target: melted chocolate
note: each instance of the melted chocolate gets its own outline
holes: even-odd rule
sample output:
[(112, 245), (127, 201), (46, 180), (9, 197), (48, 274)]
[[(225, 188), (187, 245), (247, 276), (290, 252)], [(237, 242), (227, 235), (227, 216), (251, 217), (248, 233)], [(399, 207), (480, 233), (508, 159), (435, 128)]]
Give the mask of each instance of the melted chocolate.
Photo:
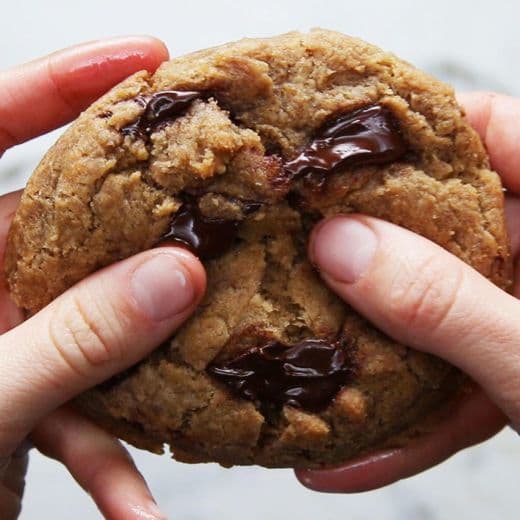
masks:
[(335, 169), (360, 164), (379, 164), (394, 161), (401, 157), (406, 151), (406, 147), (397, 125), (395, 118), (389, 109), (379, 105), (371, 105), (355, 111), (337, 116), (327, 122), (318, 130), (310, 144), (294, 159), (284, 164), (284, 174), (291, 179), (309, 173), (327, 173)]
[(136, 102), (144, 106), (144, 111), (135, 122), (121, 128), (121, 132), (125, 135), (129, 135), (135, 138), (139, 137), (143, 139), (147, 139), (151, 133), (161, 125), (178, 117), (184, 113), (191, 105), (194, 100), (204, 97), (203, 93), (196, 91), (176, 91), (175, 90), (158, 92), (150, 96), (140, 96), (134, 99)]
[(277, 406), (289, 405), (312, 411), (319, 411), (327, 407), (340, 389), (352, 379), (355, 371), (351, 354), (346, 350), (345, 339), (340, 339), (332, 342), (322, 339), (307, 339), (290, 347), (273, 340), (263, 346), (253, 348), (233, 359), (220, 364), (212, 364), (206, 369), (210, 374), (225, 384), (238, 396), (251, 400), (259, 400), (262, 405), (269, 404)]
[[(332, 118), (319, 129), (310, 144), (294, 159), (283, 164), (283, 175), (274, 180), (284, 185), (295, 177), (319, 174), (318, 181), (327, 173), (341, 167), (359, 164), (379, 164), (393, 161), (401, 157), (407, 150), (396, 121), (390, 110), (380, 105), (371, 105), (353, 112), (342, 114)], [(223, 254), (232, 246), (237, 234), (239, 221), (206, 217), (200, 211), (197, 205), (189, 199), (173, 217), (168, 231), (161, 240), (162, 243), (171, 241), (185, 245), (203, 260), (215, 258)], [(145, 138), (160, 125), (183, 114), (195, 99), (207, 99), (208, 93), (193, 91), (162, 91), (148, 97), (139, 97), (135, 99), (145, 107), (142, 115), (133, 123), (121, 129), (124, 134)], [(240, 201), (245, 216), (259, 209), (261, 203), (253, 201)]]
[(246, 215), (249, 215), (256, 212), (257, 211), (262, 207), (262, 203), (261, 202), (246, 200), (240, 200), (235, 198), (241, 205), (243, 213)]
[(237, 234), (238, 221), (207, 217), (202, 214), (196, 203), (190, 201), (183, 204), (177, 213), (173, 217), (169, 229), (161, 239), (161, 243), (168, 242), (172, 242), (187, 246), (192, 252), (203, 260), (215, 258), (222, 255), (232, 246)]

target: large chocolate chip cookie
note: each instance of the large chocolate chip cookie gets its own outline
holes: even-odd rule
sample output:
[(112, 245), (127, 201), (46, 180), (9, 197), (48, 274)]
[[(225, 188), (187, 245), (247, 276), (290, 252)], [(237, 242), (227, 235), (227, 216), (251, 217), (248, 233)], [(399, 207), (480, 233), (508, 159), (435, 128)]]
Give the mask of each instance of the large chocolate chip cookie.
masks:
[(165, 442), (178, 460), (307, 467), (339, 462), (379, 444), (417, 422), (455, 393), (460, 380), (456, 370), (435, 358), (412, 351), (382, 334), (329, 292), (307, 259), (306, 242), (311, 227), (324, 216), (353, 211), (380, 217), (413, 230), (442, 245), (504, 289), (509, 285), (509, 262), (501, 185), (475, 132), (467, 124), (450, 88), (377, 47), (337, 33), (318, 30), (306, 34), (292, 33), (270, 39), (245, 40), (165, 62), (155, 74), (137, 73), (109, 92), (82, 114), (46, 155), (29, 182), (12, 225), (6, 260), (7, 280), (17, 304), (33, 313), (74, 283), (102, 266), (160, 244), (181, 244), (199, 254), (208, 270), (209, 290), (196, 313), (173, 338), (136, 367), (78, 398), (78, 405), (107, 429), (136, 445), (160, 452)]

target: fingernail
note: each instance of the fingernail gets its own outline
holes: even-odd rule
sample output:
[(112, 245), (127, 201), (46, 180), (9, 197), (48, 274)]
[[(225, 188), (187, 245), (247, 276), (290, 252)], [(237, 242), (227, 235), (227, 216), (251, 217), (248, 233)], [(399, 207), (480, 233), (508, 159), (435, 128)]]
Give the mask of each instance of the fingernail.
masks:
[(167, 520), (167, 516), (160, 510), (155, 502), (149, 502), (144, 508), (141, 506), (131, 506), (131, 509), (134, 514), (136, 520)]
[(377, 247), (377, 238), (375, 234), (367, 225), (355, 218), (340, 216), (331, 219), (318, 227), (313, 238), (311, 249), (311, 259), (321, 271), (336, 280), (343, 283), (353, 283), (359, 279), (366, 270), (371, 262)]
[(131, 289), (136, 305), (153, 320), (160, 321), (178, 315), (192, 305), (195, 299), (195, 291), (190, 274), (177, 258), (173, 252), (164, 252), (154, 255), (143, 263), (134, 271), (131, 282)]
[(368, 455), (351, 461), (346, 464), (337, 467), (319, 470), (298, 470), (296, 473), (298, 479), (304, 486), (317, 491), (335, 493), (356, 493), (378, 487), (380, 481), (382, 486), (384, 482), (385, 473), (380, 471), (381, 465), (387, 460), (399, 455), (399, 450), (389, 450)]

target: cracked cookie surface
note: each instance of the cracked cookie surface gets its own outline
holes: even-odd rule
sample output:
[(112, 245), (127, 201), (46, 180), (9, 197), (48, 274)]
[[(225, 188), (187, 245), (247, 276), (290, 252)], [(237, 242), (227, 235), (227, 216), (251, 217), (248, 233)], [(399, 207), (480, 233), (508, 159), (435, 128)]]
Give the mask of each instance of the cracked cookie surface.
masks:
[[(323, 217), (342, 212), (359, 212), (386, 219), (423, 235), (452, 252), (505, 290), (510, 285), (510, 262), (503, 213), (502, 188), (477, 135), (466, 123), (451, 88), (367, 43), (329, 31), (316, 30), (307, 34), (291, 33), (270, 39), (246, 40), (180, 57), (163, 64), (153, 75), (141, 71), (120, 84), (84, 112), (46, 155), (27, 185), (9, 235), (6, 262), (7, 280), (15, 302), (32, 313), (94, 270), (172, 238), (177, 239), (180, 225), (196, 213), (199, 220), (233, 223), (228, 245), (205, 258), (209, 289), (194, 316), (172, 338), (136, 367), (79, 397), (77, 405), (107, 429), (136, 445), (159, 453), (167, 443), (178, 460), (217, 461), (223, 464), (311, 467), (341, 462), (385, 441), (414, 424), (457, 392), (460, 378), (456, 370), (441, 361), (399, 345), (366, 322), (327, 289), (306, 258), (306, 239), (313, 224)], [(240, 395), (231, 366), (246, 372), (242, 363), (281, 344), (298, 352), (316, 339), (343, 348), (350, 368), (341, 367), (346, 377), (325, 403), (311, 409), (295, 399), (269, 402), (270, 381), (249, 380), (257, 393)], [(375, 105), (391, 115), (405, 148), (377, 163), (363, 159), (339, 164), (325, 172), (297, 169), (295, 161), (324, 128), (330, 128), (340, 118)], [(305, 382), (310, 367), (295, 360), (282, 388), (292, 396)], [(171, 105), (178, 92), (193, 93), (181, 108)], [(229, 380), (216, 377), (220, 370)]]

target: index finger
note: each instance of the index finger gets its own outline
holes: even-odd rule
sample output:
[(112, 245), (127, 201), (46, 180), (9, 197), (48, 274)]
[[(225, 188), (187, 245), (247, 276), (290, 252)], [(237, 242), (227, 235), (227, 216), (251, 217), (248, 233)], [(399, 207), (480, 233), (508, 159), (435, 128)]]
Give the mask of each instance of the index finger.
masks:
[(91, 103), (110, 88), (136, 71), (145, 69), (151, 71), (155, 70), (161, 62), (168, 58), (168, 52), (164, 44), (155, 38), (144, 36), (130, 36), (90, 42), (66, 49), (17, 67), (0, 72), (0, 155), (8, 148), (62, 125), (74, 118)]
[(492, 166), (499, 174), (505, 187), (516, 193), (520, 193), (520, 99), (500, 94), (489, 92), (472, 92), (457, 94), (458, 101), (465, 109), (468, 121), (478, 133), (482, 139), (490, 156)]
[(324, 492), (342, 492), (346, 493), (361, 492), (379, 488), (405, 478), (411, 477), (440, 463), (461, 450), (484, 441), (502, 429), (507, 419), (479, 388), (460, 398), (458, 402), (450, 404), (440, 414), (439, 422), (432, 425), (434, 430), (420, 434), (416, 438), (401, 446), (365, 455), (338, 467), (319, 470), (296, 470), (296, 475), (302, 484), (311, 489)]
[(69, 407), (62, 407), (43, 420), (31, 434), (31, 438), (36, 448), (46, 455), (63, 463), (80, 486), (90, 494), (105, 518), (131, 520), (161, 520), (166, 518), (158, 508), (144, 479), (137, 469), (130, 455), (119, 441)]

